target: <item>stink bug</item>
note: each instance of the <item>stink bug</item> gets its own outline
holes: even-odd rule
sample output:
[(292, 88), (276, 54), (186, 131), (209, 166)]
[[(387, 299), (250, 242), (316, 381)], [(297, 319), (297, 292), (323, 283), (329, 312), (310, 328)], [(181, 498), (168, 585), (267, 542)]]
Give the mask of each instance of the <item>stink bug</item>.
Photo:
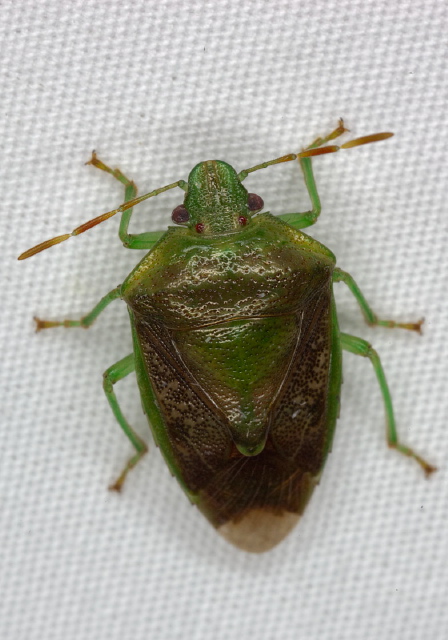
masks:
[[(123, 283), (111, 291), (82, 319), (57, 322), (36, 319), (37, 331), (53, 327), (89, 327), (110, 302), (121, 297), (128, 305), (133, 338), (133, 352), (104, 372), (104, 390), (115, 417), (136, 451), (111, 489), (120, 490), (127, 475), (148, 449), (126, 420), (117, 401), (113, 385), (135, 370), (144, 409), (155, 439), (169, 467), (188, 496), (226, 539), (246, 551), (262, 552), (278, 544), (296, 524), (318, 482), (331, 445), (339, 407), (342, 349), (369, 358), (377, 375), (386, 410), (388, 445), (418, 462), (427, 475), (436, 469), (399, 441), (388, 387), (378, 354), (367, 341), (339, 331), (332, 285), (342, 280), (353, 293), (368, 324), (419, 331), (423, 322), (403, 323), (378, 319), (351, 276), (335, 266), (336, 258), (330, 250), (299, 230), (315, 223), (322, 210), (312, 171), (311, 157), (389, 138), (391, 133), (381, 133), (353, 140), (340, 146), (326, 144), (346, 132), (343, 122), (327, 137), (317, 139), (303, 151), (265, 162), (238, 173), (225, 162), (214, 160), (199, 163), (189, 174), (188, 182), (181, 180), (136, 198), (136, 186), (118, 169), (112, 170), (93, 153), (89, 163), (113, 176), (125, 185), (125, 203), (66, 234), (47, 241), (20, 255), (22, 260), (89, 229), (120, 212), (119, 237), (125, 247), (149, 251)], [(300, 164), (312, 205), (310, 212), (275, 215), (264, 212), (262, 197), (247, 192), (242, 183), (253, 171), (297, 159)], [(184, 202), (172, 211), (173, 226), (165, 232), (127, 233), (134, 205), (175, 187), (185, 191)]]

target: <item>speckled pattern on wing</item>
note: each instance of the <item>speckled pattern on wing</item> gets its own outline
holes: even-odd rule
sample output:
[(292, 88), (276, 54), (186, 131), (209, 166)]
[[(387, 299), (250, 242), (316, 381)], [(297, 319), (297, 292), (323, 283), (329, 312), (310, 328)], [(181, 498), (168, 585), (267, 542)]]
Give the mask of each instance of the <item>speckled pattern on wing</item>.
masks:
[(138, 344), (136, 370), (152, 429), (170, 468), (214, 526), (246, 520), (249, 512), (302, 513), (322, 470), (332, 435), (339, 392), (340, 358), (333, 358), (337, 324), (332, 315), (332, 274), (335, 256), (316, 241), (267, 213), (255, 218), (243, 232), (204, 239), (183, 229), (172, 229), (145, 258), (123, 285), (123, 295), (130, 308)]
[(268, 419), (271, 427), (265, 448), (261, 454), (251, 457), (243, 456), (233, 444), (225, 417), (201, 386), (196, 386), (173, 348), (166, 348), (172, 338), (162, 326), (151, 325), (142, 320), (135, 322), (143, 352), (145, 364), (154, 389), (172, 447), (184, 481), (192, 491), (200, 496), (199, 506), (215, 526), (240, 517), (253, 508), (264, 508), (276, 513), (285, 511), (302, 513), (318, 478), (325, 458), (325, 441), (327, 437), (327, 395), (330, 371), (331, 338), (330, 325), (330, 287), (297, 314), (302, 316), (302, 331), (290, 369), (284, 380), (275, 380), (275, 387), (283, 386)]

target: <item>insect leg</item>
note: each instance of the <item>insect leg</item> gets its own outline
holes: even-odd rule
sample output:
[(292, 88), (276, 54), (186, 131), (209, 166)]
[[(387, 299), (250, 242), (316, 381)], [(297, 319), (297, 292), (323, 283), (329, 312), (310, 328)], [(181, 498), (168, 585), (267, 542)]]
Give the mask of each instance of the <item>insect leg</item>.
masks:
[[(312, 209), (303, 213), (289, 213), (278, 216), (292, 226), (298, 229), (305, 228), (314, 224), (317, 220), (321, 212), (321, 205), (313, 173), (311, 157), (298, 158), (304, 177), (305, 183), (312, 205)], [(305, 150), (315, 149), (340, 136), (349, 130), (344, 127), (343, 119), (340, 119), (338, 127), (324, 138), (318, 138), (305, 148)]]
[[(120, 222), (119, 233), (119, 237), (125, 247), (132, 249), (144, 249), (149, 250), (153, 245), (165, 232), (148, 232), (137, 234), (128, 234), (128, 228), (133, 211), (133, 207), (122, 213)], [(137, 193), (137, 188), (134, 182), (128, 179), (118, 168), (112, 169), (101, 161), (93, 151), (91, 160), (86, 163), (94, 166), (112, 175), (125, 186), (125, 202), (128, 202), (136, 197)]]
[(121, 285), (120, 285), (105, 295), (93, 309), (79, 320), (66, 319), (62, 321), (51, 321), (43, 320), (37, 317), (33, 317), (36, 324), (36, 332), (45, 329), (63, 326), (67, 328), (77, 327), (88, 328), (90, 327), (101, 312), (113, 301), (120, 298), (121, 289)]
[(106, 370), (103, 375), (103, 388), (111, 408), (117, 421), (137, 452), (130, 458), (122, 472), (118, 478), (109, 488), (111, 490), (120, 491), (128, 473), (135, 466), (148, 450), (146, 443), (138, 436), (129, 424), (123, 414), (113, 389), (113, 385), (124, 378), (135, 369), (134, 359), (134, 355), (130, 354)]
[(300, 165), (303, 172), (305, 183), (312, 205), (312, 209), (306, 212), (300, 213), (288, 213), (279, 215), (278, 217), (297, 229), (305, 228), (314, 224), (317, 220), (321, 212), (321, 205), (314, 177), (312, 166), (311, 157), (299, 158)]
[(437, 469), (427, 462), (410, 448), (402, 444), (399, 439), (397, 432), (391, 396), (382, 365), (379, 357), (377, 353), (369, 343), (361, 338), (344, 333), (340, 333), (341, 348), (354, 354), (369, 358), (375, 371), (383, 398), (386, 414), (387, 436), (388, 445), (403, 454), (412, 458), (417, 461), (423, 469), (427, 476)]
[(421, 334), (421, 326), (425, 320), (422, 319), (417, 322), (401, 323), (391, 320), (380, 320), (371, 308), (352, 276), (348, 273), (338, 268), (335, 268), (333, 274), (333, 282), (344, 282), (348, 287), (354, 296), (358, 303), (364, 316), (366, 323), (371, 326), (381, 326), (389, 328), (400, 328), (415, 331)]

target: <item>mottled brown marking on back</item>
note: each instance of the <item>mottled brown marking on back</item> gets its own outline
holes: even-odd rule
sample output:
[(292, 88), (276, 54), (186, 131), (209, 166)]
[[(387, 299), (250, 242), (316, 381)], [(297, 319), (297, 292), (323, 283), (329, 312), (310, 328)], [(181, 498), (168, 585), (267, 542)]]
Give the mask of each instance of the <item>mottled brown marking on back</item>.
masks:
[(216, 527), (231, 521), (233, 530), (242, 521), (244, 529), (251, 520), (250, 513), (263, 510), (278, 517), (288, 513), (302, 514), (317, 481), (325, 458), (327, 433), (327, 395), (329, 379), (331, 350), (330, 291), (328, 286), (302, 310), (302, 331), (293, 363), (273, 411), (271, 432), (264, 452), (254, 457), (245, 457), (237, 451), (231, 440), (225, 421), (201, 387), (192, 380), (172, 346), (170, 334), (162, 325), (149, 324), (136, 316), (136, 324), (146, 368), (150, 376), (174, 454), (186, 485), (200, 497), (198, 506)]
[(302, 470), (315, 474), (320, 472), (325, 459), (328, 435), (328, 397), (332, 344), (331, 305), (331, 290), (329, 285), (326, 290), (322, 291), (304, 310), (300, 343), (293, 366), (276, 403), (271, 430), (271, 437), (275, 447), (283, 457), (295, 460)]
[(233, 446), (227, 429), (220, 415), (199, 388), (193, 385), (172, 347), (168, 333), (161, 325), (147, 323), (141, 318), (136, 317), (135, 322), (146, 370), (149, 376), (162, 415), (177, 464), (181, 470), (184, 481), (193, 493), (198, 492), (212, 480), (218, 469), (225, 465)]
[[(303, 511), (319, 478), (330, 444), (337, 401), (340, 360), (337, 356), (337, 325), (333, 325), (331, 292), (333, 260), (315, 241), (288, 228), (284, 230), (280, 222), (265, 220), (276, 230), (268, 240), (264, 228), (236, 243), (231, 239), (216, 239), (214, 244), (191, 248), (188, 238), (182, 239), (186, 247), (172, 248), (167, 259), (150, 253), (126, 284), (124, 296), (132, 311), (145, 370), (154, 392), (170, 451), (164, 446), (164, 451), (173, 471), (196, 497), (199, 510), (235, 544), (250, 550), (278, 543)], [(291, 357), (284, 353), (267, 385), (252, 374), (249, 398), (242, 376), (238, 387), (223, 390), (236, 344), (231, 341), (232, 323), (245, 322), (264, 328), (274, 316), (280, 324), (277, 334), (286, 336), (281, 345), (290, 345)], [(265, 421), (269, 431), (264, 451), (249, 458), (239, 452), (232, 439), (226, 397), (232, 397), (237, 410), (237, 392), (246, 397), (242, 407), (253, 405), (261, 422)], [(201, 344), (215, 339), (215, 351), (205, 352)], [(213, 357), (217, 357), (220, 370), (213, 370), (209, 386), (208, 367), (213, 367)], [(261, 528), (258, 542), (253, 531), (256, 523)], [(269, 346), (263, 348), (263, 355), (269, 354)], [(279, 357), (273, 347), (273, 359)]]

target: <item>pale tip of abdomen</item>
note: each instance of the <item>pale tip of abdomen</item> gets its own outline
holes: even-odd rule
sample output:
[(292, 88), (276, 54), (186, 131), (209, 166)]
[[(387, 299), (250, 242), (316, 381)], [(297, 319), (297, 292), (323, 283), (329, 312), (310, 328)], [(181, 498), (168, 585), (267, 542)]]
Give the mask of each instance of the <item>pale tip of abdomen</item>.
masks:
[(300, 517), (297, 513), (285, 512), (282, 514), (277, 514), (264, 509), (253, 509), (236, 522), (230, 521), (220, 526), (217, 530), (228, 542), (245, 551), (253, 553), (260, 553), (265, 552), (271, 549), (282, 541), (296, 525)]

